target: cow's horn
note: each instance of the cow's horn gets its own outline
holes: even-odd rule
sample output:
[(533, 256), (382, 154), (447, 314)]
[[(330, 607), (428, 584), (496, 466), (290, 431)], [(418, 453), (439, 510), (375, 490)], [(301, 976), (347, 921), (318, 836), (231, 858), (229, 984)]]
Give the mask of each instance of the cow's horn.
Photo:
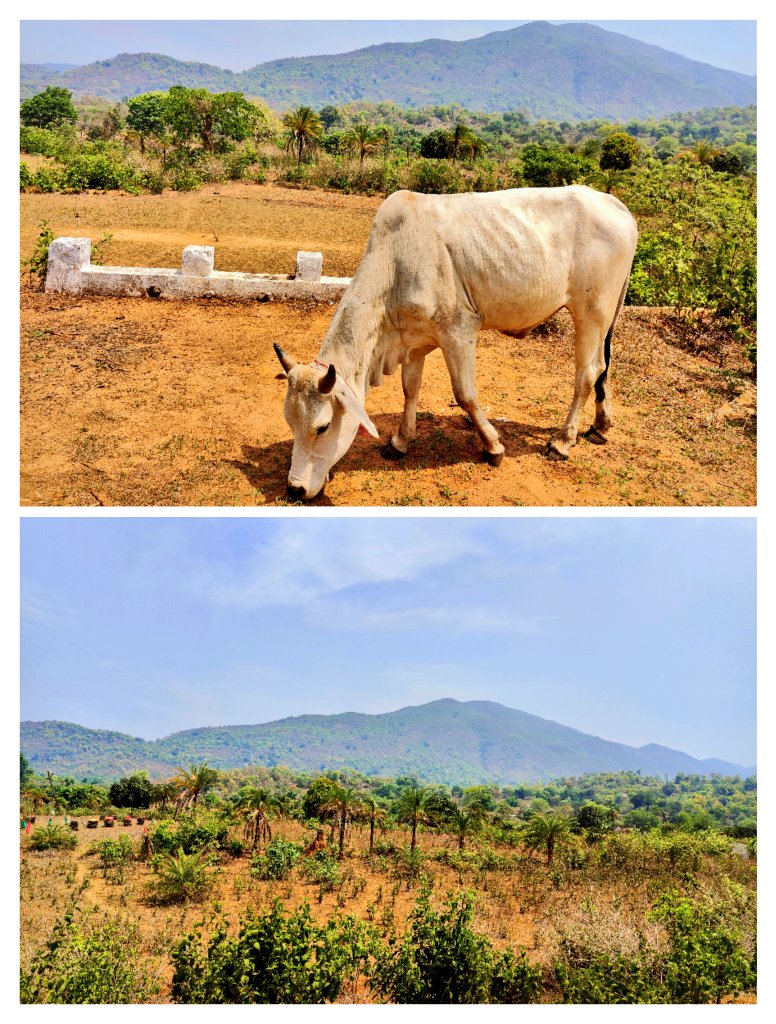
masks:
[(297, 360), (288, 354), (275, 342), (273, 346), (275, 352), (284, 370), (288, 373), (297, 365)]
[(333, 389), (336, 382), (337, 374), (334, 364), (330, 364), (325, 375), (318, 381), (318, 389), (321, 394), (329, 394)]

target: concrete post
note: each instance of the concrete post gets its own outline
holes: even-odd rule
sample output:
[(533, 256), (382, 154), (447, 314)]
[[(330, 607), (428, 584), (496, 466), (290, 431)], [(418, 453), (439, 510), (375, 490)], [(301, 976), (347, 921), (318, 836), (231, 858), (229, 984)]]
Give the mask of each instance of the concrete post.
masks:
[(214, 246), (187, 245), (183, 250), (182, 265), (182, 272), (184, 276), (210, 277), (213, 271), (214, 263)]
[(64, 292), (69, 291), (80, 292), (80, 276), (82, 271), (90, 268), (91, 242), (90, 238), (61, 237), (51, 241), (48, 252), (48, 263), (45, 290), (49, 292)]
[(322, 269), (323, 257), (321, 252), (316, 252), (298, 251), (296, 259), (296, 271), (295, 280), (309, 282), (319, 282), (322, 274)]

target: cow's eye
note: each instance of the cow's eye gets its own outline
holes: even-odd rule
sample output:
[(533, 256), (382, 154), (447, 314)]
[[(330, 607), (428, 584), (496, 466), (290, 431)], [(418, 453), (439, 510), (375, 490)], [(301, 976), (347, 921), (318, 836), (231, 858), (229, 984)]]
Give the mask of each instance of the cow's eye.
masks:
[(319, 436), (326, 432), (328, 429), (330, 425), (330, 423), (320, 426), (317, 430), (317, 435)]

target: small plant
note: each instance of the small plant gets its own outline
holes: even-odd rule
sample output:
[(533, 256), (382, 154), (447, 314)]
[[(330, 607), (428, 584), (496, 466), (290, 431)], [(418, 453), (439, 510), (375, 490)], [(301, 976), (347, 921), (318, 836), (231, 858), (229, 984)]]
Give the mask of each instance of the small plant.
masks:
[(35, 830), (32, 834), (30, 840), (30, 848), (40, 851), (52, 849), (72, 850), (77, 846), (77, 837), (62, 825), (51, 824)]
[(31, 257), (23, 262), (23, 267), (29, 270), (31, 285), (33, 282), (33, 278), (37, 278), (37, 283), (40, 288), (44, 286), (48, 268), (48, 249), (55, 237), (48, 220), (43, 220), (39, 225), (39, 233), (35, 248)]
[(133, 844), (128, 835), (122, 835), (114, 839), (102, 840), (96, 844), (97, 851), (106, 876), (113, 875), (117, 881), (122, 882), (124, 878), (124, 870), (133, 858)]
[(188, 854), (179, 849), (176, 854), (163, 854), (154, 859), (153, 866), (156, 876), (153, 893), (156, 900), (161, 903), (194, 902), (203, 899), (211, 887), (212, 875), (202, 855), (198, 853)]
[(275, 836), (267, 845), (264, 855), (254, 855), (251, 864), (251, 876), (264, 880), (284, 880), (288, 878), (294, 865), (302, 852), (302, 847), (298, 844), (283, 839)]
[(93, 242), (91, 248), (91, 254), (90, 261), (92, 265), (104, 265), (105, 259), (105, 249), (109, 246), (113, 239), (113, 234), (105, 232), (97, 242)]

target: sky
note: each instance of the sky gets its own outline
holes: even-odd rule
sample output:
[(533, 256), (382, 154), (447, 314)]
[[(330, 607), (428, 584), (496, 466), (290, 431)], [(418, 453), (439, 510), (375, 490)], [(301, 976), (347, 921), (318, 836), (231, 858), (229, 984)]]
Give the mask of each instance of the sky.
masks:
[(718, 757), (748, 766), (755, 764), (755, 524), (750, 518), (406, 517), (130, 518), (28, 518), (21, 521), (22, 719), (58, 719), (153, 739), (177, 730), (207, 725), (259, 723), (301, 713), (384, 712), (445, 697), (495, 701), (608, 739), (638, 746), (652, 741), (701, 757)]
[[(132, 20), (38, 20), (21, 22), (21, 60), (28, 63), (63, 63), (84, 64), (112, 57), (121, 52), (157, 52), (182, 60), (201, 61), (237, 72), (277, 58), (332, 53), (341, 53), (382, 42), (415, 41), (433, 37), (455, 40), (468, 39), (522, 25), (525, 21), (420, 20), (380, 21), (339, 19), (335, 20), (258, 21)], [(748, 74), (756, 74), (756, 21), (707, 20), (594, 20), (590, 23), (673, 51), (699, 61)], [(313, 8), (319, 14), (323, 8), (317, 6)], [(577, 16), (570, 20), (588, 20)]]

